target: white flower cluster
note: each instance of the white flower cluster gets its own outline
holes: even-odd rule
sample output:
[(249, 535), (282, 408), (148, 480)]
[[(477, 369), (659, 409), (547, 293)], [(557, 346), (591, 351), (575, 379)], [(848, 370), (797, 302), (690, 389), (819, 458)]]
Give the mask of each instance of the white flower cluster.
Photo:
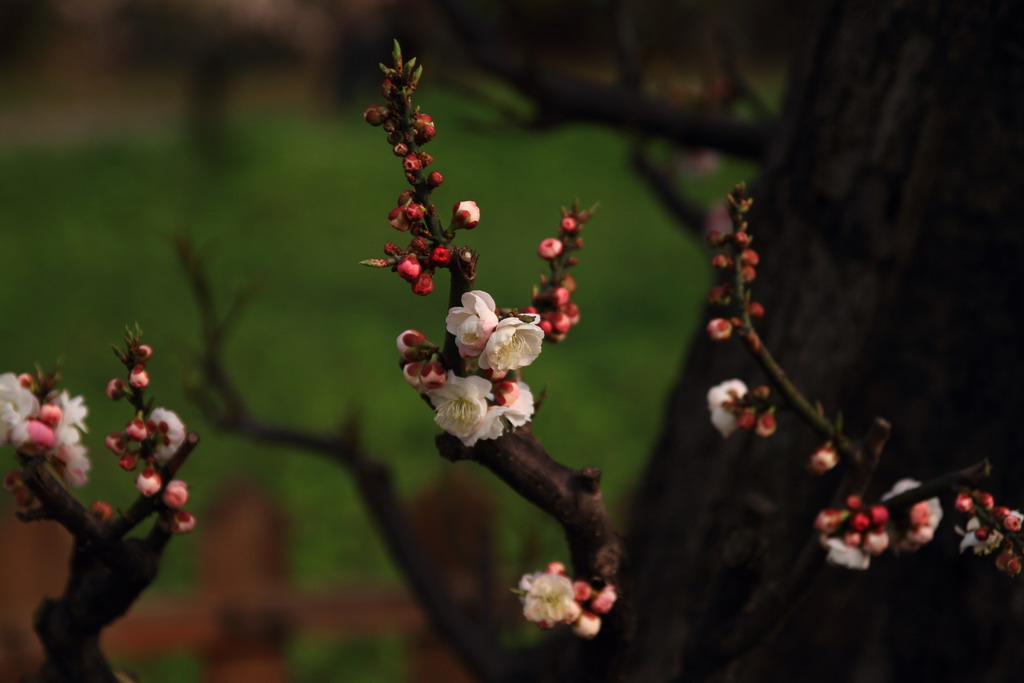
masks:
[(607, 585), (596, 591), (588, 582), (580, 580), (573, 581), (566, 576), (564, 564), (558, 562), (551, 562), (544, 571), (523, 575), (519, 583), (519, 592), (525, 618), (543, 628), (551, 628), (558, 624), (572, 625), (573, 633), (582, 638), (593, 639), (601, 629), (601, 615), (606, 614), (611, 610), (618, 598), (615, 586)]
[(10, 443), (20, 452), (32, 455), (43, 455), (49, 458), (69, 486), (78, 487), (86, 483), (91, 464), (87, 456), (87, 449), (80, 443), (81, 433), (86, 431), (84, 420), (88, 413), (81, 396), (72, 398), (66, 390), (50, 398), (42, 405), (26, 385), (32, 380), (28, 375), (17, 376), (12, 373), (0, 374), (0, 446)]
[(396, 343), (404, 361), (403, 372), (411, 386), (427, 396), (436, 411), (435, 422), (444, 430), (457, 437), (467, 446), (472, 446), (482, 439), (497, 439), (507, 430), (529, 423), (534, 411), (534, 396), (525, 382), (505, 378), (508, 373), (529, 365), (540, 355), (544, 333), (538, 324), (539, 314), (527, 314), (499, 318), (493, 298), (485, 291), (475, 290), (464, 294), (461, 299), (462, 306), (451, 308), (446, 318), (446, 330), (454, 336), (461, 357), (476, 365), (480, 373), (463, 377), (440, 366), (438, 350), (417, 330), (408, 330), (399, 335)]
[(745, 383), (738, 379), (731, 379), (723, 382), (713, 387), (708, 391), (707, 398), (711, 422), (725, 439), (729, 436), (738, 428), (738, 422), (735, 412), (729, 409), (737, 400), (746, 396), (748, 389)]

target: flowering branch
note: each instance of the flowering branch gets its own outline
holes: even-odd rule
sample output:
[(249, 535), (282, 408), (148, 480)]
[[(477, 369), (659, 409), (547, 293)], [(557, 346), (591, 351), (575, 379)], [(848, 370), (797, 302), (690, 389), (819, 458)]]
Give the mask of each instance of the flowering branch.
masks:
[(253, 415), (223, 361), (223, 344), (229, 328), (217, 312), (208, 276), (200, 258), (189, 241), (179, 236), (176, 247), (197, 305), (204, 343), (199, 362), (205, 381), (203, 390), (193, 387), (190, 391), (193, 399), (203, 406), (208, 417), (221, 428), (261, 443), (297, 448), (325, 457), (343, 467), (354, 480), (363, 504), (377, 527), (393, 560), (431, 621), (469, 670), (483, 681), (502, 681), (508, 666), (506, 660), (483, 631), (459, 610), (446, 581), (433, 563), (413, 529), (402, 502), (395, 492), (389, 467), (364, 455), (358, 443), (354, 427), (336, 435), (323, 435), (268, 422)]
[[(156, 576), (164, 548), (174, 533), (186, 533), (196, 524), (193, 515), (180, 509), (188, 499), (186, 483), (171, 479), (198, 443), (198, 435), (187, 433), (175, 414), (145, 401), (143, 392), (149, 381), (145, 366), (153, 350), (139, 341), (141, 331), (137, 327), (125, 337), (125, 350), (114, 350), (128, 371), (128, 383), (116, 378), (108, 383), (107, 394), (111, 399), (128, 398), (134, 414), (124, 433), (109, 434), (105, 443), (125, 470), (132, 470), (140, 460), (149, 465), (135, 482), (140, 496), (127, 511), (117, 514), (107, 502), (95, 501), (87, 510), (70, 490), (85, 484), (91, 464), (80, 441), (88, 412), (81, 397), (71, 398), (67, 391), (57, 392), (58, 373), (15, 376), (12, 372), (0, 376), (0, 445), (12, 443), (21, 467), (3, 476), (4, 487), (14, 494), (18, 518), (25, 522), (47, 519), (57, 521), (74, 536), (69, 578), (62, 597), (44, 600), (35, 614), (35, 627), (46, 656), (38, 675), (28, 680), (44, 683), (73, 680), (88, 683), (115, 683), (120, 679), (106, 660), (99, 646), (100, 631), (125, 613)], [(124, 534), (152, 515), (159, 517), (145, 537), (124, 539)]]

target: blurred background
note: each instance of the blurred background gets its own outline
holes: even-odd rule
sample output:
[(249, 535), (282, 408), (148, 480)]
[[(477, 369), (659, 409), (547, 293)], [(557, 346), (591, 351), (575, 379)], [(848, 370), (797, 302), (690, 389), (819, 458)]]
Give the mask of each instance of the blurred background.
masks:
[[(503, 306), (526, 305), (542, 263), (534, 254), (539, 239), (555, 235), (562, 205), (599, 203), (576, 274), (582, 322), (562, 345), (549, 345), (527, 376), (535, 391), (550, 390), (534, 427), (555, 458), (572, 467), (599, 466), (614, 513), (620, 515), (665, 411), (663, 400), (694, 332), (710, 275), (699, 238), (678, 225), (630, 167), (627, 136), (589, 124), (543, 129), (516, 126), (508, 112), (529, 113), (528, 103), (475, 68), (432, 4), (384, 0), (7, 0), (0, 4), (0, 245), (5, 261), (0, 289), (0, 371), (22, 372), (59, 363), (68, 391), (86, 396), (93, 471), (80, 497), (124, 506), (134, 495), (133, 480), (103, 447), (103, 435), (122, 428), (129, 410), (104, 398), (103, 387), (122, 370), (108, 350), (129, 323), (140, 322), (153, 349), (151, 395), (202, 435), (202, 442), (182, 474), (192, 488), (198, 531), (171, 543), (158, 581), (133, 609), (159, 622), (162, 608), (200, 603), (210, 551), (202, 536), (230, 499), (246, 495), (282, 547), (267, 563), (281, 562), (282, 592), (355, 610), (345, 626), (322, 619), (272, 636), (293, 681), (405, 681), (427, 636), (342, 468), (325, 460), (219, 433), (185, 397), (200, 342), (196, 309), (171, 243), (177, 234), (192, 239), (206, 260), (222, 305), (251, 284), (258, 288), (227, 343), (229, 367), (258, 415), (326, 434), (351, 417), (359, 421), (366, 453), (392, 466), (399, 490), (418, 505), (441, 505), (451, 491), (481, 507), (488, 567), (498, 591), (552, 559), (567, 560), (558, 527), (473, 465), (452, 466), (436, 457), (432, 416), (408, 389), (396, 367), (395, 336), (411, 326), (440, 341), (446, 305), (443, 292), (419, 299), (398, 276), (357, 266), (395, 237), (385, 218), (406, 183), (381, 131), (362, 123), (361, 109), (380, 100), (378, 62), (387, 60), (393, 36), (426, 67), (417, 103), (436, 120), (438, 135), (429, 149), (446, 181), (434, 195), (439, 208), (472, 198), (483, 208), (480, 226), (459, 240), (481, 252), (479, 284)], [(673, 98), (698, 97), (720, 72), (722, 35), (732, 42), (740, 63), (772, 108), (780, 97), (783, 67), (801, 23), (787, 2), (695, 1), (647, 5), (642, 33), (658, 51), (654, 82)], [(599, 0), (519, 1), (505, 3), (509, 34), (530, 57), (600, 79), (612, 71), (607, 3)], [(219, 644), (166, 617), (166, 647), (125, 637), (107, 646), (116, 663), (152, 683), (199, 680)], [(690, 199), (706, 208), (757, 170), (751, 163), (720, 157), (697, 169), (681, 154)], [(26, 612), (43, 596), (25, 594), (0, 606), (6, 657), (31, 648)], [(42, 526), (21, 531), (8, 523), (0, 540), (8, 564), (28, 533), (54, 543), (49, 581), (59, 591), (66, 547)], [(515, 619), (516, 600), (509, 598), (503, 636), (509, 643), (530, 639), (535, 632)], [(464, 520), (423, 513), (426, 538), (443, 539)], [(357, 624), (394, 608), (401, 617), (363, 630)], [(345, 607), (357, 595), (377, 595), (381, 602)]]

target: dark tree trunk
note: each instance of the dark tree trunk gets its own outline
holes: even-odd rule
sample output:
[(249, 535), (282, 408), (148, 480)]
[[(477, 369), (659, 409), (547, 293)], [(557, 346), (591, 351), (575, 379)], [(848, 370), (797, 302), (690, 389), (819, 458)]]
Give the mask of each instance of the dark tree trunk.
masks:
[[(926, 479), (989, 457), (995, 468), (990, 490), (1012, 508), (1024, 504), (1020, 379), (1021, 290), (1016, 272), (1024, 260), (1024, 232), (1017, 204), (1024, 153), (1024, 5), (1014, 0), (960, 2), (930, 0), (835, 2), (814, 5), (820, 15), (794, 70), (782, 124), (756, 187), (751, 223), (762, 262), (753, 295), (768, 309), (760, 331), (792, 379), (831, 414), (842, 409), (850, 436), (862, 435), (874, 414), (886, 417), (894, 428), (868, 496), (874, 499), (904, 475)], [(684, 680), (998, 681), (1019, 679), (1023, 589), (996, 571), (991, 558), (959, 557), (953, 526), (964, 522), (948, 503), (934, 542), (912, 556), (877, 558), (867, 573), (828, 567), (812, 573), (809, 591), (785, 592), (799, 553), (814, 542), (810, 523), (836, 490), (842, 468), (816, 479), (805, 473), (804, 461), (819, 442), (791, 415), (781, 415), (779, 433), (765, 440), (737, 434), (724, 442), (708, 423), (705, 394), (709, 386), (735, 376), (757, 385), (763, 380), (739, 343), (713, 345), (701, 335), (668, 406), (665, 430), (640, 491), (629, 538), (637, 588), (638, 628), (630, 681), (665, 681), (682, 672)], [(748, 650), (741, 639), (722, 651), (720, 636), (756, 622), (759, 610), (779, 599), (782, 615), (804, 598), (796, 617)]]

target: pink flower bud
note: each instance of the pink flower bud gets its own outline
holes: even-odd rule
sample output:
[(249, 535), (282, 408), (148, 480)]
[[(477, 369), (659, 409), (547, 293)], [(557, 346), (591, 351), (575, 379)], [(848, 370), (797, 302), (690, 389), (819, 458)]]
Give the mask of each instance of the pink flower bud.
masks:
[(442, 174), (436, 171), (435, 171), (428, 174), (427, 182), (429, 186), (435, 188), (439, 186), (443, 183), (444, 178)]
[(544, 333), (546, 337), (552, 334), (553, 330), (553, 326), (551, 320), (542, 320), (538, 325)]
[(398, 264), (395, 271), (404, 279), (410, 282), (415, 282), (421, 273), (422, 268), (417, 258), (410, 254), (403, 258)]
[(423, 206), (413, 203), (404, 209), (406, 219), (411, 222), (417, 222), (423, 220), (424, 216)]
[(748, 308), (749, 315), (755, 319), (759, 319), (763, 318), (765, 312), (763, 305), (758, 302), (751, 302)]
[(170, 516), (168, 520), (168, 527), (171, 532), (177, 534), (183, 534), (192, 531), (195, 527), (196, 523), (196, 519), (194, 515), (186, 511), (180, 510), (175, 510)]
[(852, 510), (859, 510), (863, 506), (863, 502), (861, 497), (855, 494), (851, 494), (845, 498), (845, 503), (848, 508)]
[(413, 173), (420, 170), (423, 166), (423, 163), (419, 156), (415, 154), (407, 154), (403, 161), (403, 169), (408, 173)]
[(520, 397), (520, 390), (517, 382), (507, 381), (500, 381), (493, 385), (494, 401), (496, 405), (503, 406), (508, 406), (513, 404)]
[(754, 267), (750, 266), (743, 266), (741, 270), (741, 274), (744, 282), (749, 283), (756, 279), (756, 271)]
[(808, 469), (815, 474), (821, 474), (834, 468), (839, 460), (837, 452), (832, 446), (827, 444), (818, 448), (810, 457), (807, 464)]
[(571, 329), (572, 325), (571, 320), (568, 315), (562, 312), (557, 312), (551, 318), (553, 330), (555, 334), (565, 334)]
[(755, 431), (758, 436), (767, 437), (775, 433), (777, 427), (774, 413), (770, 412), (765, 412), (758, 415)]
[(470, 229), (474, 228), (479, 223), (480, 217), (480, 209), (474, 201), (462, 201), (455, 205), (453, 212), (453, 227), (457, 228)]
[(414, 293), (421, 296), (425, 296), (431, 293), (434, 289), (434, 283), (430, 272), (422, 272), (413, 284), (412, 289)]
[(861, 533), (854, 531), (847, 531), (843, 537), (844, 544), (850, 547), (856, 547), (861, 545), (863, 539)]
[(569, 317), (570, 326), (574, 326), (579, 323), (580, 318), (579, 307), (575, 302), (569, 301), (562, 307), (562, 311)]
[(389, 118), (387, 109), (380, 105), (370, 105), (365, 108), (363, 113), (364, 121), (373, 126), (380, 126)]
[(931, 516), (931, 512), (927, 502), (924, 500), (913, 505), (909, 512), (909, 516), (911, 524), (916, 526), (929, 524)]
[(756, 423), (756, 415), (754, 411), (749, 409), (747, 410), (743, 410), (737, 414), (736, 418), (738, 427), (743, 430), (748, 431), (754, 427)]
[(733, 266), (732, 260), (725, 254), (719, 253), (712, 257), (711, 266), (718, 269), (725, 269)]
[(118, 464), (124, 471), (131, 471), (135, 469), (138, 461), (138, 456), (134, 453), (126, 453), (119, 458)]
[(409, 230), (411, 226), (402, 207), (398, 207), (391, 210), (388, 215), (388, 222), (393, 228), (401, 232), (405, 232)]
[(55, 432), (46, 424), (36, 419), (32, 419), (18, 423), (11, 431), (10, 440), (18, 451), (31, 454), (39, 454), (53, 448), (56, 442)]
[(590, 605), (590, 609), (597, 614), (606, 614), (612, 609), (617, 599), (617, 592), (615, 586), (611, 585), (606, 585), (592, 599)]
[(114, 400), (118, 400), (127, 394), (125, 382), (117, 377), (108, 381), (106, 388), (106, 394), (109, 399)]
[(571, 234), (575, 234), (579, 229), (579, 225), (575, 218), (571, 216), (565, 216), (560, 223), (560, 229), (565, 232)]
[(20, 373), (17, 378), (19, 384), (22, 388), (31, 389), (35, 384), (35, 378), (31, 374), (27, 373)]
[(753, 266), (757, 266), (759, 262), (759, 255), (753, 249), (747, 248), (742, 251), (740, 255), (740, 262), (744, 265)]
[(396, 345), (402, 358), (408, 360), (418, 360), (422, 358), (424, 351), (421, 347), (428, 344), (428, 340), (419, 330), (409, 329), (401, 333), (396, 340)]
[(62, 420), (62, 411), (58, 405), (46, 403), (40, 407), (38, 418), (44, 423), (54, 428)]
[(548, 296), (549, 300), (553, 306), (558, 307), (565, 305), (569, 300), (571, 295), (568, 289), (563, 286), (555, 287)]
[(994, 505), (994, 499), (991, 493), (985, 492), (978, 492), (977, 497), (977, 501), (979, 505), (983, 508), (987, 509), (991, 509)]
[(1008, 507), (1004, 506), (997, 506), (992, 509), (991, 514), (997, 521), (1001, 520), (1008, 515), (1010, 511)]
[(722, 318), (713, 318), (707, 325), (706, 330), (712, 340), (717, 341), (725, 340), (731, 337), (733, 327), (730, 321)]
[(134, 387), (139, 388), (143, 388), (147, 386), (150, 380), (148, 373), (142, 365), (136, 365), (131, 371), (129, 378), (129, 383)]
[(162, 499), (165, 505), (171, 508), (177, 509), (187, 503), (189, 496), (187, 483), (181, 480), (172, 480), (166, 486), (162, 495)]
[(564, 247), (562, 242), (555, 238), (546, 238), (541, 241), (538, 247), (538, 255), (543, 259), (549, 260), (557, 258), (562, 252)]
[(957, 495), (954, 504), (954, 508), (959, 511), (964, 513), (969, 512), (974, 509), (974, 503), (972, 498), (967, 494), (962, 493)]
[(870, 509), (871, 526), (880, 527), (885, 525), (889, 518), (889, 512), (887, 507), (880, 504), (875, 504)]
[(850, 527), (856, 531), (864, 531), (868, 529), (871, 524), (871, 521), (870, 517), (862, 512), (857, 512), (850, 518)]
[(583, 611), (578, 619), (573, 623), (572, 628), (574, 634), (579, 637), (588, 640), (592, 639), (599, 633), (601, 626), (601, 618), (595, 614), (589, 611)]
[(409, 147), (405, 142), (401, 142), (402, 134), (396, 131), (389, 135), (389, 142), (397, 141), (392, 150), (395, 156), (404, 158), (410, 156), (415, 156), (413, 155), (409, 155)]
[(504, 378), (507, 374), (508, 370), (497, 371), (491, 368), (487, 368), (485, 369), (481, 369), (480, 371), (483, 376), (494, 381), (498, 381)]
[(750, 236), (745, 232), (739, 232), (733, 234), (730, 236), (736, 245), (740, 248), (745, 248), (749, 244), (750, 240)]
[(876, 556), (881, 554), (886, 550), (889, 545), (890, 541), (888, 534), (884, 531), (878, 531), (876, 532), (870, 532), (865, 535), (863, 545), (864, 550), (870, 554)]
[(147, 467), (138, 475), (135, 485), (138, 491), (146, 497), (150, 497), (156, 494), (160, 489), (162, 485), (162, 480), (158, 472), (151, 467)]
[(1020, 531), (1022, 519), (1019, 513), (1012, 513), (1012, 512), (1004, 517), (1002, 521), (1003, 527), (1010, 532)]
[(449, 264), (451, 257), (451, 252), (448, 248), (441, 246), (437, 246), (432, 250), (430, 258), (432, 264), (436, 266), (443, 266)]
[(583, 602), (589, 600), (594, 590), (588, 582), (580, 580), (576, 580), (572, 584), (576, 601)]
[(125, 435), (128, 439), (136, 441), (142, 441), (149, 437), (149, 430), (145, 422), (141, 418), (136, 418), (127, 423), (125, 430)]
[(122, 455), (125, 451), (127, 447), (127, 443), (124, 434), (120, 433), (112, 433), (107, 435), (105, 442), (106, 448), (116, 455)]
[(413, 361), (405, 364), (402, 368), (404, 378), (410, 386), (418, 390), (421, 390), (422, 384), (421, 377), (423, 364), (417, 361)]
[(1018, 557), (1014, 556), (1006, 562), (1005, 572), (1008, 576), (1013, 577), (1017, 576), (1022, 571), (1022, 565), (1021, 561)]
[(432, 361), (425, 364), (421, 371), (421, 381), (423, 386), (428, 390), (437, 389), (445, 385), (447, 381), (447, 373), (439, 362)]
[(90, 506), (90, 511), (98, 518), (102, 521), (108, 521), (114, 517), (114, 510), (110, 504), (103, 501), (95, 501)]
[(153, 354), (152, 346), (145, 344), (141, 344), (136, 349), (136, 358), (141, 361), (147, 361), (152, 358)]
[(547, 573), (565, 576), (566, 572), (564, 564), (560, 562), (555, 561), (549, 563), (546, 567), (545, 572)]
[(825, 509), (820, 511), (814, 523), (814, 528), (817, 530), (827, 534), (834, 532), (842, 523), (847, 518), (848, 514), (844, 511), (832, 509)]

